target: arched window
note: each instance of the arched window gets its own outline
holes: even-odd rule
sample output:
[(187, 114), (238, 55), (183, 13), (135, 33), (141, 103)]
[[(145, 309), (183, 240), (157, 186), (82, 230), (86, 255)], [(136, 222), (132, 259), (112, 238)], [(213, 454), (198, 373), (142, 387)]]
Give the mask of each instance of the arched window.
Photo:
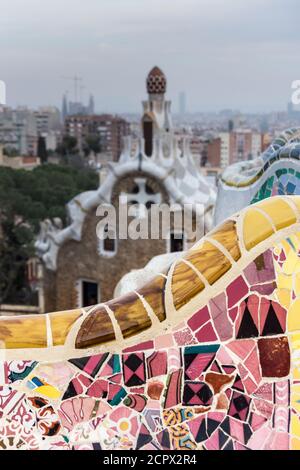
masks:
[(107, 256), (115, 256), (117, 252), (117, 240), (115, 231), (107, 225), (104, 228), (103, 232), (103, 236), (99, 239), (98, 250), (100, 255)]
[(154, 194), (154, 189), (153, 191), (152, 187), (148, 184), (145, 185), (145, 190), (147, 194)]

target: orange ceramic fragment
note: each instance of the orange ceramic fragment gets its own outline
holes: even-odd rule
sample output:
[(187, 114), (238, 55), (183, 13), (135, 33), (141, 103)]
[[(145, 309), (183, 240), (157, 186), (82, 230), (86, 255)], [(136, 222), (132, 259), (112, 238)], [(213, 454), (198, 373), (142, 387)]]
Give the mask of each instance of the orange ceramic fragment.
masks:
[(90, 313), (84, 320), (77, 335), (75, 345), (77, 349), (81, 349), (102, 344), (111, 341), (115, 339), (115, 335), (113, 326), (105, 307), (101, 306)]

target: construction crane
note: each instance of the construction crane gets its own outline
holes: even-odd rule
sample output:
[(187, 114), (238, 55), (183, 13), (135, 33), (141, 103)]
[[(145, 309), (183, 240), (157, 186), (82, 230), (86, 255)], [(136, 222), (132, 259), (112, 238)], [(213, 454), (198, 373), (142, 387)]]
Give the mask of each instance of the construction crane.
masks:
[(68, 80), (72, 80), (74, 84), (74, 94), (75, 102), (79, 101), (78, 100), (78, 90), (79, 84), (84, 80), (76, 75), (72, 77), (60, 77), (63, 79)]
[(84, 89), (85, 91), (86, 87), (83, 85), (81, 85), (80, 87), (79, 98), (81, 103), (83, 100)]

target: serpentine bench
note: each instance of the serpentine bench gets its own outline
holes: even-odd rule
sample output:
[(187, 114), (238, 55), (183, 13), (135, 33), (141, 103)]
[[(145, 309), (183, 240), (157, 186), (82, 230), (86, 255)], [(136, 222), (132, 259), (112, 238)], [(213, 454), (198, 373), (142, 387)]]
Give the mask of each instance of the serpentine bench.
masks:
[(173, 263), (168, 272), (160, 273), (143, 288), (107, 303), (83, 309), (39, 315), (0, 317), (0, 449), (174, 449), (300, 449), (300, 199), (296, 196), (278, 196), (254, 204), (224, 222), (200, 241), (181, 259)]
[(247, 206), (274, 195), (300, 195), (300, 128), (291, 128), (284, 131), (275, 138), (264, 152), (259, 156), (250, 160), (237, 162), (230, 165), (225, 169), (218, 183), (218, 194), (214, 217), (215, 223), (219, 223), (225, 218)]

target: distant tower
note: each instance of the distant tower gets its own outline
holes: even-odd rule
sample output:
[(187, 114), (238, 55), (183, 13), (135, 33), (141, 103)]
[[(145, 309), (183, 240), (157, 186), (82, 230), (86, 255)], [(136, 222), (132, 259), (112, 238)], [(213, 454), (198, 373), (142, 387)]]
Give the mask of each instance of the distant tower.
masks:
[(67, 96), (66, 92), (63, 96), (62, 107), (62, 118), (64, 122), (65, 119), (68, 115), (68, 105)]
[(268, 120), (266, 117), (263, 117), (260, 123), (260, 132), (263, 134), (267, 133), (269, 129), (269, 125)]
[(91, 94), (90, 96), (88, 108), (88, 114), (93, 115), (95, 113), (95, 109), (94, 96)]
[(146, 81), (148, 96), (148, 101), (143, 102), (144, 113), (142, 119), (142, 131), (145, 143), (145, 152), (147, 156), (151, 156), (153, 152), (153, 140), (154, 138), (163, 136), (172, 132), (172, 124), (170, 108), (171, 108), (171, 102), (165, 100), (165, 96), (167, 85), (166, 77), (159, 67), (155, 66), (149, 73)]
[(179, 114), (182, 118), (186, 113), (186, 93), (182, 91), (182, 92), (179, 93)]

